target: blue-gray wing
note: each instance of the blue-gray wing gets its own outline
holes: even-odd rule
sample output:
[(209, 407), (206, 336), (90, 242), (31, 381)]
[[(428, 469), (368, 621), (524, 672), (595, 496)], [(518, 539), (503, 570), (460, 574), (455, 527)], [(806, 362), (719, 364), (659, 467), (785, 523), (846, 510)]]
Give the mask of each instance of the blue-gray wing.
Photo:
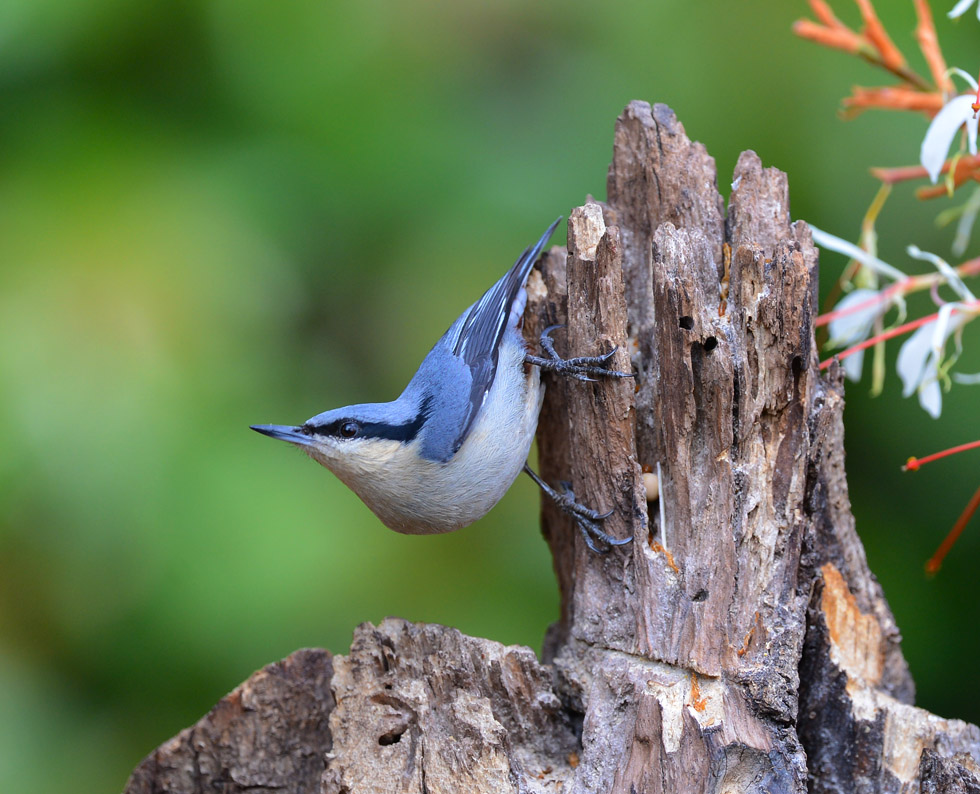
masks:
[(463, 363), (470, 376), (468, 400), (459, 415), (452, 437), (444, 437), (437, 442), (443, 449), (447, 459), (462, 446), (493, 383), (501, 340), (507, 328), (517, 326), (522, 316), (525, 299), (524, 287), (530, 272), (544, 246), (562, 219), (559, 217), (544, 233), (538, 241), (523, 252), (509, 271), (482, 296), (480, 300), (467, 309), (449, 329), (437, 345), (447, 349), (456, 360)]

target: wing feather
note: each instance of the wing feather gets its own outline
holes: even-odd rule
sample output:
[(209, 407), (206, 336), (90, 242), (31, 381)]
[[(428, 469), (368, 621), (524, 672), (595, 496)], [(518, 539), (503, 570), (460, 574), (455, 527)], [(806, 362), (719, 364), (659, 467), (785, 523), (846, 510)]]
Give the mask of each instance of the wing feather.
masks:
[(535, 244), (526, 248), (509, 271), (457, 320), (442, 339), (453, 354), (466, 364), (472, 377), (469, 394), (469, 403), (465, 419), (452, 445), (453, 452), (457, 451), (465, 440), (493, 382), (497, 367), (499, 347), (505, 331), (510, 327), (516, 327), (524, 312), (511, 312), (523, 292), (528, 276), (540, 253), (562, 218), (558, 217)]

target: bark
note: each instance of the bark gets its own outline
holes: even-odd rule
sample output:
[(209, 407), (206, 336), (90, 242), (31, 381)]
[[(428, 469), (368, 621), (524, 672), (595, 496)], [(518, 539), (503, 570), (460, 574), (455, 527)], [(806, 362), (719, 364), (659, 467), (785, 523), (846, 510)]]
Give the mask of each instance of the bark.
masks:
[(637, 380), (584, 383), (548, 380), (538, 440), (541, 474), (551, 482), (569, 481), (579, 501), (613, 511), (604, 528), (633, 542), (601, 556), (588, 551), (576, 527), (546, 500), (542, 507), (542, 530), (551, 548), (562, 599), (561, 615), (546, 637), (543, 664), (530, 650), (463, 636), (454, 629), (395, 620), (359, 627), (346, 657), (305, 651), (255, 675), (199, 723), (155, 751), (133, 774), (126, 792), (268, 789), (332, 792), (980, 792), (980, 730), (918, 710), (897, 627), (856, 534), (844, 472), (842, 378), (837, 366), (821, 377), (812, 333), (818, 260), (806, 224), (790, 222), (787, 178), (748, 151), (738, 160), (727, 210), (717, 188), (714, 162), (701, 144), (691, 142), (669, 108), (633, 102), (617, 121), (606, 205), (589, 201), (570, 215), (567, 251), (552, 248), (531, 278), (525, 331), (532, 346), (545, 325), (567, 323), (557, 348), (576, 356), (617, 345), (616, 368), (635, 367)]
[(295, 652), (286, 659), (262, 669), (223, 699), (199, 722), (162, 745), (142, 762), (133, 773), (126, 787), (126, 792), (238, 792), (247, 790), (261, 794), (274, 791), (317, 792), (324, 767), (324, 758), (331, 748), (331, 735), (328, 721), (335, 706), (331, 686), (333, 675), (332, 657), (328, 651), (305, 649)]

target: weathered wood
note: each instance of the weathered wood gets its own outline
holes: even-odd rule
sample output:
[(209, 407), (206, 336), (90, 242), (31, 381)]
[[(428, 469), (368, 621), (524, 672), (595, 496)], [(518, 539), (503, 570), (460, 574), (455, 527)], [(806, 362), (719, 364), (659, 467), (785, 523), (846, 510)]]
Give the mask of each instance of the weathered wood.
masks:
[(900, 648), (900, 635), (878, 582), (870, 571), (851, 514), (843, 468), (843, 373), (836, 365), (819, 386), (812, 421), (815, 439), (806, 507), (812, 528), (803, 566), (812, 582), (804, 649), (800, 664), (800, 708), (797, 730), (807, 752), (811, 789), (816, 794), (842, 794), (853, 792), (979, 791), (980, 728), (960, 721), (943, 719), (913, 706), (914, 686)]
[[(453, 629), (394, 620), (358, 629), (349, 655), (333, 657), (330, 698), (312, 697), (317, 730), (295, 735), (323, 763), (322, 792), (834, 792), (979, 791), (980, 730), (918, 710), (894, 619), (867, 563), (850, 512), (844, 468), (841, 377), (837, 367), (821, 378), (813, 334), (818, 259), (805, 223), (791, 223), (787, 178), (748, 151), (737, 162), (727, 213), (716, 183), (714, 162), (700, 144), (691, 142), (669, 108), (632, 102), (617, 123), (606, 205), (590, 201), (570, 214), (567, 250), (551, 249), (530, 281), (524, 334), (534, 349), (543, 327), (564, 322), (556, 344), (565, 355), (587, 355), (618, 346), (614, 367), (634, 367), (638, 379), (582, 383), (545, 376), (547, 391), (538, 433), (539, 471), (548, 482), (568, 481), (580, 501), (613, 513), (604, 528), (634, 542), (599, 556), (589, 551), (574, 524), (545, 499), (541, 526), (552, 551), (563, 605), (540, 664), (529, 650), (462, 636)], [(303, 718), (284, 694), (283, 710), (236, 711), (224, 701), (203, 723), (164, 746), (135, 772), (128, 791), (192, 791), (218, 781), (220, 791), (279, 785), (283, 776), (259, 774), (285, 746), (275, 737)]]
[(301, 794), (317, 792), (332, 742), (328, 722), (334, 703), (331, 685), (333, 666), (330, 652), (305, 648), (259, 671), (222, 700), (203, 719), (159, 747), (134, 770), (125, 790), (126, 794), (155, 794), (210, 791), (234, 794), (247, 791), (268, 794), (284, 790)]
[(389, 617), (376, 628), (366, 623), (356, 630), (349, 656), (335, 658), (333, 685), (337, 705), (330, 719), (334, 745), (321, 790), (326, 794), (349, 792), (455, 792), (524, 791), (530, 794), (551, 794), (571, 777), (578, 742), (572, 719), (552, 689), (550, 669), (540, 664), (531, 649), (471, 638), (444, 626), (414, 624)]
[[(582, 763), (572, 791), (644, 789), (661, 777), (673, 781), (668, 790), (703, 790), (706, 779), (721, 787), (742, 779), (789, 791), (805, 789), (805, 758), (791, 726), (796, 716), (797, 675), (807, 600), (797, 581), (804, 523), (800, 507), (805, 491), (809, 387), (815, 362), (810, 331), (811, 268), (790, 230), (765, 229), (759, 246), (736, 240), (726, 303), (722, 303), (728, 246), (711, 161), (666, 108), (651, 110), (633, 104), (620, 121), (613, 164), (610, 170), (608, 218), (645, 218), (653, 232), (633, 228), (633, 246), (623, 246), (627, 304), (648, 303), (630, 317), (629, 333), (638, 343), (639, 382), (636, 413), (650, 410), (636, 443), (641, 467), (659, 473), (660, 499), (650, 517), (633, 518), (635, 545), (600, 561), (577, 555), (571, 612), (575, 616), (568, 643), (555, 662), (570, 696), (590, 712), (627, 711), (637, 716), (604, 729), (600, 743), (584, 742)], [(782, 222), (784, 217), (771, 211), (778, 188), (763, 182), (761, 191), (740, 190), (741, 217)], [(636, 743), (636, 721), (657, 725), (661, 746), (644, 764), (626, 764)], [(571, 436), (590, 425), (590, 408), (571, 398), (564, 410)], [(622, 484), (623, 500), (629, 502), (630, 480), (607, 467), (592, 470), (591, 479)], [(568, 263), (589, 258), (571, 224)], [(569, 337), (582, 321), (573, 312), (569, 277)], [(765, 196), (765, 210), (753, 214), (755, 195)], [(688, 772), (694, 759), (705, 774), (694, 779)], [(632, 460), (614, 444), (620, 468)], [(667, 189), (675, 173), (683, 187)], [(624, 414), (633, 413), (629, 394)]]

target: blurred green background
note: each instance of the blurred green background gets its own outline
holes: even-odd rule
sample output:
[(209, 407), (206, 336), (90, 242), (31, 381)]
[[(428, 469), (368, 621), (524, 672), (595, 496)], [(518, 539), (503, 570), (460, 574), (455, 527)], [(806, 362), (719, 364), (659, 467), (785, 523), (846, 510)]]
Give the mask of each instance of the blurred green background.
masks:
[[(113, 792), (146, 753), (197, 718), (255, 669), (306, 645), (345, 651), (354, 625), (390, 614), (453, 625), (468, 633), (537, 647), (558, 603), (549, 557), (537, 527), (538, 493), (524, 478), (485, 521), (445, 537), (403, 537), (387, 530), (336, 479), (297, 452), (248, 431), (251, 422), (295, 423), (331, 406), (396, 397), (431, 343), (552, 219), (592, 195), (603, 197), (615, 118), (631, 98), (667, 102), (717, 160), (723, 194), (739, 151), (750, 148), (790, 175), (793, 215), (851, 239), (876, 188), (865, 167), (914, 163), (926, 120), (874, 112), (846, 124), (835, 113), (850, 85), (892, 82), (861, 62), (792, 38), (790, 22), (807, 11), (803, 2), (496, 2), (421, 0), (414, 2), (7, 0), (0, 5), (0, 790), (12, 792)], [(980, 550), (980, 528), (975, 521), (937, 579), (926, 580), (922, 565), (980, 482), (977, 452), (903, 476), (903, 459), (978, 437), (977, 390), (954, 388), (939, 422), (902, 397), (892, 368), (884, 397), (870, 400), (867, 383), (849, 386), (847, 442), (854, 511), (871, 560), (896, 613), (923, 706), (945, 715), (980, 721), (980, 611), (973, 576)], [(948, 256), (951, 233), (933, 227), (934, 206), (924, 208), (900, 188), (879, 223), (882, 257), (905, 268), (907, 242)], [(936, 13), (949, 62), (975, 73), (979, 25), (970, 16), (952, 25)], [(911, 2), (880, 5), (899, 46), (915, 56)], [(824, 293), (844, 262), (824, 256)], [(974, 332), (963, 369), (980, 369)], [(839, 1), (839, 14), (855, 24), (855, 9)]]

